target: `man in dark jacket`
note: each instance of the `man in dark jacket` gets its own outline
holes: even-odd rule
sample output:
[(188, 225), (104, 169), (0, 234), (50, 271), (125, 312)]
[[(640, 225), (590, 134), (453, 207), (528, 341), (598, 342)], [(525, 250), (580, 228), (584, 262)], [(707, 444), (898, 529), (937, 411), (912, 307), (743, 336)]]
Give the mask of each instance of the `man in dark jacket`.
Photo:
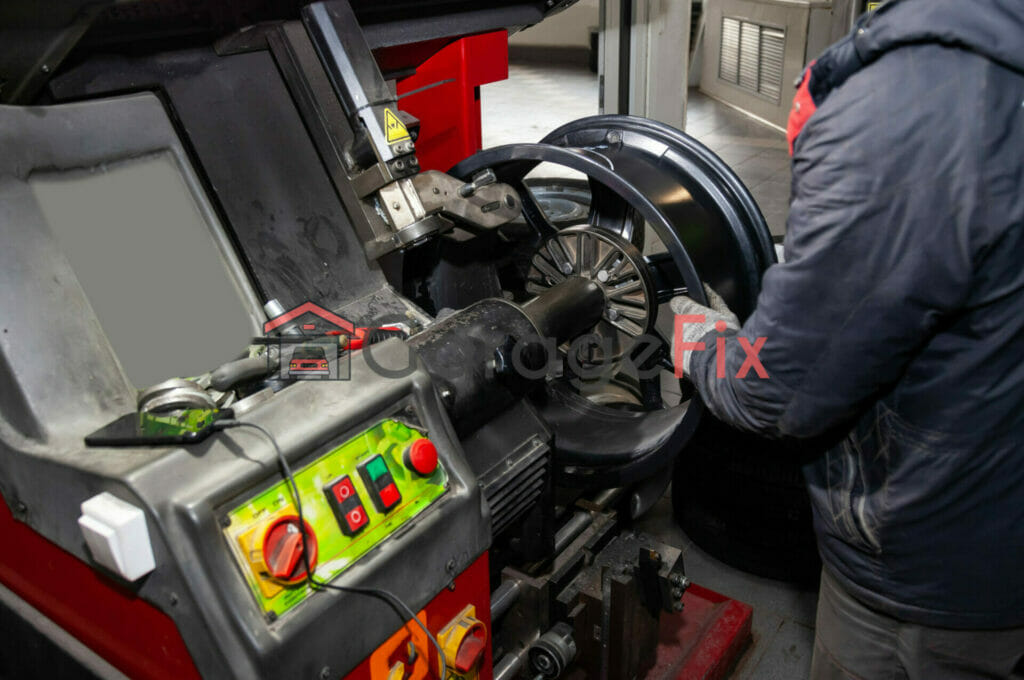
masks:
[[(791, 118), (793, 183), (784, 262), (767, 270), (756, 309), (742, 327), (723, 331), (747, 339), (747, 347), (727, 336), (721, 379), (714, 321), (732, 322), (720, 303), (707, 309), (684, 297), (672, 301), (677, 314), (706, 315), (706, 324), (685, 324), (679, 342), (703, 342), (706, 350), (687, 352), (684, 368), (713, 414), (738, 427), (774, 437), (810, 437), (841, 429), (849, 435), (805, 469), (824, 568), (819, 604), (812, 678), (1024, 678), (1024, 5), (1021, 0), (893, 0), (861, 19), (850, 35), (829, 49), (805, 72)], [(759, 337), (766, 339), (758, 355), (767, 379), (750, 370), (735, 377)]]

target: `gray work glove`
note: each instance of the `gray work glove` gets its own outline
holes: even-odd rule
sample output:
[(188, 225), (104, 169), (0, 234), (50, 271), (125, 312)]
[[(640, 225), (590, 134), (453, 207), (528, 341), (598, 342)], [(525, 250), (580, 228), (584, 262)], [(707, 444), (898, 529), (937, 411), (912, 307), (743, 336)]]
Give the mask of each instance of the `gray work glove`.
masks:
[[(676, 349), (682, 343), (697, 343), (708, 333), (716, 329), (716, 323), (720, 321), (725, 322), (727, 330), (739, 331), (741, 326), (737, 317), (728, 307), (723, 298), (706, 284), (703, 285), (710, 305), (710, 307), (703, 306), (687, 296), (677, 296), (670, 301), (670, 308), (675, 315), (704, 315), (704, 322), (686, 321), (682, 326), (682, 337), (674, 337), (673, 348), (673, 360), (677, 360)], [(689, 350), (683, 350), (681, 360), (681, 366), (677, 366), (677, 372), (680, 367), (684, 376), (690, 377), (690, 362), (694, 352)]]

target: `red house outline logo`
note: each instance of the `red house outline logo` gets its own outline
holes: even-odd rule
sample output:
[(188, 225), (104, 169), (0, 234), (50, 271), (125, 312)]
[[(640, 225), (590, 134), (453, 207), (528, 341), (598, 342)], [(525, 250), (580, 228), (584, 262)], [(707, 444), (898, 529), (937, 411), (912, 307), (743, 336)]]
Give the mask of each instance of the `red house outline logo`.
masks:
[[(346, 335), (350, 338), (356, 331), (355, 324), (311, 301), (307, 301), (263, 323), (264, 335), (269, 338), (275, 331), (280, 334), (277, 339), (281, 346), (277, 355), (281, 361), (272, 360), (271, 354), (267, 354), (268, 360), (277, 363), (280, 378), (284, 380), (318, 378), (333, 380), (346, 380), (350, 378), (350, 368), (348, 362), (339, 351), (338, 336)], [(310, 347), (310, 352), (319, 352), (321, 356), (305, 356), (300, 359), (295, 355), (304, 346)], [(324, 324), (310, 323), (297, 324), (305, 316), (307, 321), (316, 321), (308, 315), (316, 316), (331, 328), (324, 330)], [(315, 362), (321, 365), (310, 367), (303, 363), (298, 369), (295, 365), (298, 361)], [(292, 350), (287, 363), (285, 346), (290, 346)], [(328, 364), (329, 368), (322, 366)]]
[(263, 330), (266, 335), (307, 313), (312, 313), (349, 334), (355, 330), (351, 322), (310, 301), (306, 302), (264, 323)]

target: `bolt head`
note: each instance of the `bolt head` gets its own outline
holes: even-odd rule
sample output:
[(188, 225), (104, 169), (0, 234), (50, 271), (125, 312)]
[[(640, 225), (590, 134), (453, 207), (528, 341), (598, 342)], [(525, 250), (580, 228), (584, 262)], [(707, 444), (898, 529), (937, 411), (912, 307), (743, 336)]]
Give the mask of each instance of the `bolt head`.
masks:
[(561, 265), (560, 269), (563, 274), (568, 275), (573, 272), (573, 268), (570, 263), (566, 262)]

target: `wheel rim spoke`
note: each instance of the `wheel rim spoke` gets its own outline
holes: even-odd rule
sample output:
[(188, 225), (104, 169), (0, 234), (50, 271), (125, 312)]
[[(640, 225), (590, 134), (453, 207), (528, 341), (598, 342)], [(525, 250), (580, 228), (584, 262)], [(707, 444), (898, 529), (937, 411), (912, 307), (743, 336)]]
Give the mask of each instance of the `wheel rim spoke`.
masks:
[(515, 183), (515, 187), (520, 197), (523, 217), (528, 225), (535, 231), (539, 238), (546, 239), (558, 233), (557, 229), (549, 220), (524, 181), (521, 180)]
[(644, 257), (646, 266), (655, 286), (655, 296), (658, 304), (665, 304), (675, 297), (688, 294), (688, 290), (677, 267), (668, 253), (658, 253)]
[(606, 308), (602, 318), (612, 327), (631, 337), (638, 337), (653, 327), (657, 306), (653, 301), (654, 290), (644, 258), (633, 245), (618, 235), (588, 225), (564, 229), (556, 236), (547, 240), (533, 256), (531, 270), (527, 277), (528, 292), (536, 294), (572, 276), (579, 276), (590, 279), (602, 288), (606, 298)]
[(636, 243), (637, 231), (643, 229), (643, 220), (629, 204), (607, 187), (600, 183), (588, 177), (591, 193), (591, 204), (587, 221), (590, 225), (611, 231), (617, 234), (628, 241)]

